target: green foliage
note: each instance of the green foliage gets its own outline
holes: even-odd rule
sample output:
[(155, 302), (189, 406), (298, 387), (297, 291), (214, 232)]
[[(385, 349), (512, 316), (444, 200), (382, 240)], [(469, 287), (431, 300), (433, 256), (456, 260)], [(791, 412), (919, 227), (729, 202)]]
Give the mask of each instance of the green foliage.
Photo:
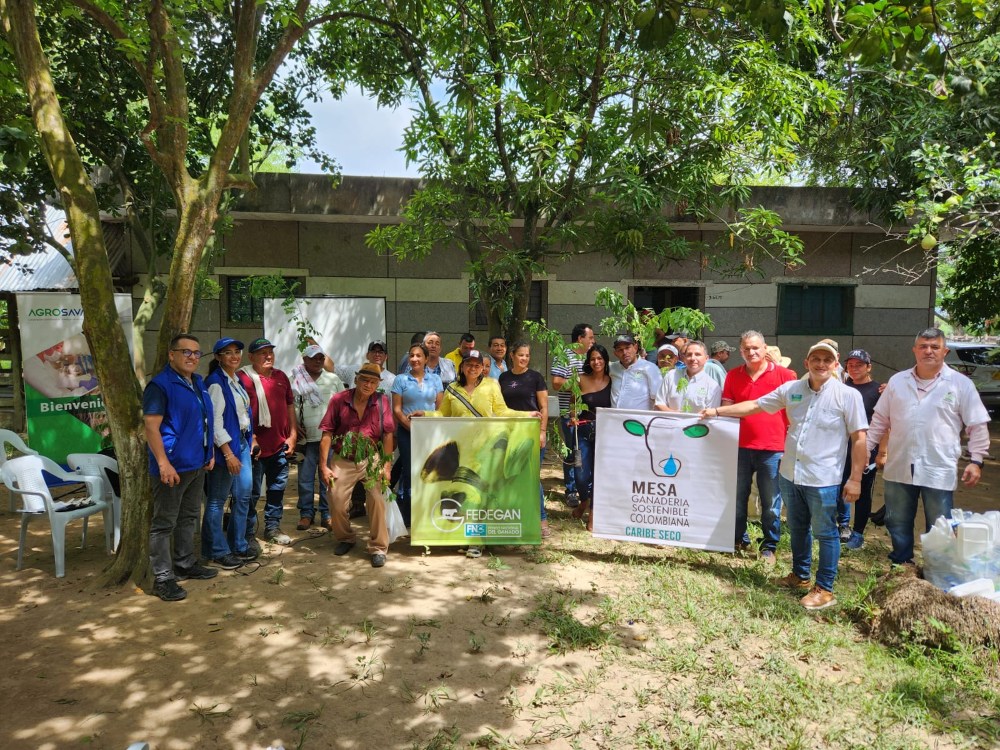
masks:
[(300, 283), (288, 279), (279, 274), (270, 274), (246, 277), (249, 283), (249, 294), (255, 298), (280, 298), (284, 313), (293, 323), (296, 329), (296, 336), (297, 348), (301, 353), (309, 344), (310, 340), (319, 336), (319, 332), (311, 323), (303, 310), (303, 306), (308, 306), (309, 301), (296, 298), (295, 293)]
[(664, 309), (658, 313), (650, 309), (639, 310), (618, 291), (608, 288), (601, 288), (596, 295), (596, 304), (609, 312), (609, 316), (601, 320), (599, 327), (602, 334), (614, 335), (620, 332), (629, 332), (640, 339), (647, 350), (655, 344), (655, 330), (670, 331), (686, 331), (695, 336), (703, 329), (714, 330), (714, 325), (709, 315), (695, 309), (682, 307)]

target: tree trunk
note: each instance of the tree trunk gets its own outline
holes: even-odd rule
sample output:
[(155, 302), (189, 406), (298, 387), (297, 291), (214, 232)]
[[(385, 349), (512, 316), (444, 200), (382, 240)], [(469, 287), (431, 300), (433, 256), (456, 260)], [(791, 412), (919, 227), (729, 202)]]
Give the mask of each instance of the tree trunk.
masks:
[(160, 369), (166, 362), (170, 340), (179, 333), (189, 331), (194, 305), (194, 291), (198, 272), (206, 246), (214, 228), (221, 191), (199, 181), (192, 181), (177, 199), (180, 213), (178, 229), (173, 248), (173, 256), (165, 296), (165, 308), (157, 343), (156, 370)]
[(37, 30), (34, 5), (31, 0), (0, 0), (0, 19), (31, 105), (34, 125), (40, 137), (43, 152), (64, 205), (71, 236), (84, 316), (83, 330), (90, 346), (101, 387), (112, 438), (117, 449), (122, 483), (123, 509), (123, 536), (119, 554), (105, 575), (106, 580), (116, 582), (132, 577), (142, 582), (148, 574), (147, 536), (150, 498), (146, 458), (142, 432), (140, 388), (130, 361), (128, 348), (115, 305), (111, 270), (104, 241), (96, 195), (63, 116)]

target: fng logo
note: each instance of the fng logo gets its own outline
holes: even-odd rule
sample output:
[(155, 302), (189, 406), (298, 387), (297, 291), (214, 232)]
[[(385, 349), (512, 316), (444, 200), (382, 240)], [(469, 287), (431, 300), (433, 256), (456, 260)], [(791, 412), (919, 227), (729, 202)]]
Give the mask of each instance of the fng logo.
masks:
[(487, 525), (483, 523), (473, 524), (465, 524), (465, 537), (485, 537), (487, 534)]

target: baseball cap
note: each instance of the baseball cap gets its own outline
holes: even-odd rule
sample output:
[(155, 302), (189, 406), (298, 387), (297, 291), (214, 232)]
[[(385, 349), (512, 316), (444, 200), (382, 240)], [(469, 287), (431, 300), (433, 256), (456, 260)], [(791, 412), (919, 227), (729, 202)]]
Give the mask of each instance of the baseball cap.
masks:
[(807, 357), (815, 351), (826, 351), (832, 354), (836, 357), (838, 357), (839, 353), (835, 346), (828, 341), (830, 340), (822, 340), (810, 347), (807, 353)]
[(676, 347), (670, 344), (662, 344), (657, 350), (657, 354), (663, 351), (668, 351), (672, 353), (674, 357), (678, 357), (679, 353)]
[(613, 347), (623, 344), (628, 345), (635, 345), (636, 343), (635, 338), (631, 334), (627, 333), (621, 333), (617, 335), (614, 341)]
[(308, 346), (304, 349), (302, 354), (304, 358), (312, 358), (321, 355), (325, 356), (325, 353), (319, 345), (313, 344)]
[(480, 351), (476, 349), (472, 349), (463, 358), (463, 363), (470, 359), (476, 359), (484, 362), (484, 357)]
[(381, 375), (382, 369), (378, 364), (372, 363), (365, 363), (360, 367), (355, 376), (355, 379), (364, 376), (373, 378), (377, 380), (381, 380)]
[(387, 351), (386, 342), (379, 340), (373, 340), (369, 345), (367, 351), (372, 351), (373, 349), (380, 348), (385, 352)]
[(274, 348), (274, 344), (264, 337), (260, 337), (252, 341), (249, 347), (249, 352), (254, 353), (265, 348)]
[(871, 364), (872, 362), (870, 354), (865, 349), (855, 349), (850, 351), (845, 360), (846, 361), (852, 359), (857, 359), (866, 364)]
[(711, 353), (713, 354), (725, 351), (730, 353), (736, 351), (735, 347), (730, 346), (725, 340), (720, 340), (713, 343), (711, 347)]
[(243, 350), (245, 347), (243, 342), (230, 337), (225, 337), (219, 339), (215, 344), (213, 348), (213, 353), (218, 354), (223, 349), (232, 344), (235, 344), (239, 350)]

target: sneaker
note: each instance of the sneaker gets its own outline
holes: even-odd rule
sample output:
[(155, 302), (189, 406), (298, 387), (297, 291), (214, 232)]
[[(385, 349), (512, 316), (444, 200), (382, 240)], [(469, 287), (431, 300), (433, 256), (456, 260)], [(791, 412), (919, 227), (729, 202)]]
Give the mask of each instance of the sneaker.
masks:
[(848, 542), (851, 536), (852, 531), (849, 525), (843, 525), (839, 527), (839, 534), (840, 542), (844, 543)]
[(280, 528), (275, 527), (275, 528), (265, 530), (264, 539), (269, 542), (280, 545), (286, 546), (290, 545), (292, 540), (288, 535), (281, 532)]
[(190, 579), (195, 580), (205, 580), (213, 578), (218, 575), (218, 570), (206, 567), (196, 563), (189, 568), (185, 569), (175, 566), (174, 571), (176, 578), (181, 581)]
[(820, 610), (835, 605), (837, 601), (833, 593), (818, 586), (814, 586), (800, 601), (803, 607), (809, 610)]
[(333, 526), (333, 522), (331, 518), (326, 518), (321, 521), (321, 525), (331, 533), (333, 533), (334, 528)]
[(474, 559), (482, 557), (483, 552), (482, 546), (470, 546), (465, 553), (466, 557)]
[(296, 527), (296, 529), (300, 531), (307, 530), (313, 525), (313, 519), (310, 517), (301, 517)]
[(240, 567), (244, 564), (243, 560), (233, 554), (228, 554), (218, 558), (213, 558), (209, 563), (224, 570), (233, 570)]
[(886, 510), (885, 506), (884, 506), (870, 514), (869, 520), (876, 526), (880, 527), (884, 526)]
[(334, 555), (341, 556), (347, 554), (354, 546), (355, 542), (342, 541), (337, 544), (334, 550)]
[(803, 579), (792, 573), (790, 574), (775, 581), (777, 585), (790, 588), (806, 590), (810, 588), (811, 582), (809, 578)]
[(565, 496), (565, 502), (566, 506), (570, 508), (574, 508), (578, 507), (580, 503), (578, 493), (574, 491), (575, 492), (567, 492)]
[(247, 538), (247, 543), (248, 547), (246, 552), (241, 554), (251, 554), (254, 556), (246, 559), (255, 559), (260, 556), (262, 549), (260, 543), (252, 536)]
[(864, 543), (864, 536), (860, 533), (852, 530), (850, 537), (846, 543), (846, 548), (850, 550), (856, 550), (861, 548)]
[(374, 568), (380, 568), (384, 566), (386, 561), (386, 557), (385, 554), (378, 553), (371, 555), (371, 566)]
[(768, 567), (773, 567), (776, 563), (776, 555), (774, 551), (770, 550), (765, 550), (760, 553), (759, 559)]
[(153, 594), (164, 601), (177, 601), (185, 599), (187, 595), (187, 591), (180, 587), (175, 579), (172, 578), (161, 581), (154, 582)]
[(256, 560), (260, 555), (259, 544), (257, 548), (249, 547), (243, 551), (238, 551), (234, 553), (235, 557), (244, 563)]

